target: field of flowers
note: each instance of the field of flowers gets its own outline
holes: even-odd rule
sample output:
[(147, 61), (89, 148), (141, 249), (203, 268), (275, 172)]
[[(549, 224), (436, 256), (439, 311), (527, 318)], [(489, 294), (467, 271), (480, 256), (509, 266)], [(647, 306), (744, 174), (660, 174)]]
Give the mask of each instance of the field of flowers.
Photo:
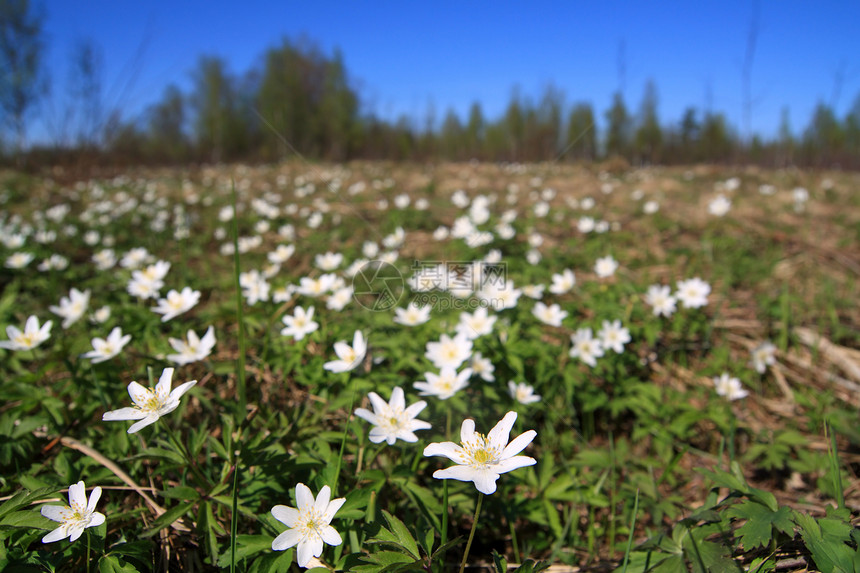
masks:
[(0, 434), (0, 569), (7, 571), (288, 571), (315, 567), (362, 572), (478, 570), (676, 572), (801, 570), (860, 571), (860, 348), (857, 286), (860, 264), (860, 179), (857, 174), (711, 168), (610, 171), (565, 165), (292, 163), (270, 166), (220, 166), (183, 170), (139, 170), (83, 181), (0, 173)]

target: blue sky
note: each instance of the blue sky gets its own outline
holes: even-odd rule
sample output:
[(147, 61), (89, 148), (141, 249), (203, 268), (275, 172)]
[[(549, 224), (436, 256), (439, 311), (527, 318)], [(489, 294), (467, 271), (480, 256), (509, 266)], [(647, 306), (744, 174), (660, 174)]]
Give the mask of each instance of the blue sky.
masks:
[[(535, 99), (549, 82), (564, 90), (568, 102), (589, 101), (601, 118), (619, 84), (618, 53), (623, 40), (626, 66), (625, 98), (630, 109), (637, 109), (646, 80), (653, 79), (658, 88), (661, 123), (677, 122), (686, 106), (704, 107), (709, 86), (712, 109), (724, 112), (734, 126), (741, 127), (741, 69), (753, 8), (753, 0), (623, 2), (619, 0), (554, 2), (453, 2), (217, 1), (45, 0), (48, 48), (54, 94), (61, 94), (68, 71), (69, 50), (79, 39), (93, 39), (103, 50), (108, 106), (117, 105), (131, 118), (158, 99), (168, 82), (190, 88), (190, 75), (200, 54), (215, 54), (227, 58), (233, 72), (242, 73), (258, 62), (264, 51), (285, 37), (310, 39), (328, 54), (338, 48), (368, 110), (388, 119), (406, 113), (421, 123), (431, 104), (440, 118), (449, 106), (464, 115), (473, 100), (479, 100), (490, 118), (503, 112), (514, 86)], [(794, 131), (804, 128), (817, 101), (832, 102), (836, 75), (841, 71), (844, 79), (836, 107), (841, 117), (860, 93), (860, 2), (762, 0), (759, 4), (759, 34), (752, 72), (753, 130), (771, 136), (777, 131), (782, 109), (788, 106)], [(140, 70), (133, 74), (128, 69), (141, 49)]]

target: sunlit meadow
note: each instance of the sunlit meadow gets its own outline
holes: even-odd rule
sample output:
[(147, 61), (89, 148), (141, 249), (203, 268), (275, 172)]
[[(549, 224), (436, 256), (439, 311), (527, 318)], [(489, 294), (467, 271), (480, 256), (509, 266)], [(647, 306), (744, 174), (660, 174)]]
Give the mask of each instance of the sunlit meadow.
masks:
[(82, 181), (0, 174), (0, 569), (11, 571), (296, 571), (303, 567), (359, 571), (678, 571), (860, 570), (860, 414), (860, 350), (857, 281), (860, 270), (860, 178), (856, 174), (721, 168), (613, 170), (550, 164), (294, 164), (135, 171)]

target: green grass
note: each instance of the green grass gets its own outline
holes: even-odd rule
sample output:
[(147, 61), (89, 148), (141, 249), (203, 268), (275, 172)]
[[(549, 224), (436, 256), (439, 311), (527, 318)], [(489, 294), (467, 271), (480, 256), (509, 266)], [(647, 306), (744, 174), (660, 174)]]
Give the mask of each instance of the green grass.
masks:
[[(640, 183), (637, 175), (612, 176), (612, 195), (600, 194), (598, 176), (579, 167), (532, 165), (522, 175), (492, 165), (439, 165), (428, 184), (420, 166), (352, 164), (341, 191), (333, 194), (318, 180), (315, 192), (298, 198), (292, 183), (275, 184), (279, 173), (290, 183), (298, 176), (314, 182), (319, 170), (294, 163), (266, 168), (207, 167), (193, 177), (183, 173), (48, 186), (40, 178), (0, 175), (0, 189), (11, 191), (0, 209), (0, 262), (18, 251), (32, 252), (34, 260), (0, 275), (0, 327), (22, 328), (30, 315), (54, 322), (49, 340), (32, 350), (0, 350), (0, 565), (14, 571), (297, 571), (296, 551), (272, 551), (272, 541), (287, 528), (270, 513), (276, 504), (297, 507), (296, 484), (305, 483), (315, 495), (326, 485), (346, 501), (331, 521), (343, 542), (322, 550), (325, 566), (356, 571), (447, 571), (459, 566), (475, 521), (479, 493), (473, 483), (432, 478), (449, 460), (422, 455), (430, 442), (458, 441), (463, 420), (475, 419), (475, 428), (486, 433), (510, 410), (519, 413), (510, 438), (535, 429), (538, 437), (522, 452), (537, 463), (501, 475), (495, 494), (483, 495), (467, 564), (538, 572), (550, 564), (628, 572), (682, 570), (772, 570), (787, 553), (822, 571), (857, 565), (856, 224), (855, 174), (828, 174), (837, 183), (822, 193), (817, 186), (824, 174), (798, 173), (799, 180), (780, 187), (780, 174), (726, 172), (724, 177), (683, 177), (668, 168)], [(349, 285), (345, 268), (361, 257), (363, 242), (399, 253), (394, 263), (407, 280), (414, 261), (479, 261), (496, 247), (507, 264), (507, 280), (550, 286), (553, 274), (572, 268), (578, 280), (571, 291), (542, 297), (568, 313), (560, 327), (544, 325), (531, 312), (535, 301), (523, 295), (514, 307), (490, 310), (495, 326), (472, 342), (495, 367), (493, 383), (478, 377), (446, 401), (412, 388), (426, 374), (439, 372), (425, 356), (427, 344), (453, 334), (462, 311), (479, 308), (477, 298), (442, 298), (463, 308), (434, 308), (429, 321), (413, 328), (393, 322), (394, 310), (370, 311), (352, 300), (339, 311), (326, 307), (331, 294), (315, 298), (295, 293), (284, 302), (272, 300), (275, 289), (321, 275), (314, 256), (331, 250), (345, 255), (336, 272)], [(120, 257), (144, 245), (155, 258), (171, 262), (159, 296), (186, 286), (202, 292), (199, 304), (167, 322), (126, 290), (133, 271), (121, 267), (98, 271), (92, 254), (109, 247)], [(451, 206), (450, 193), (477, 175), (493, 184), (468, 191), (492, 197), (489, 220), (478, 228), (493, 231), (507, 209), (516, 209), (515, 238), (468, 247), (461, 238), (436, 241), (430, 235), (469, 211)], [(131, 422), (103, 422), (103, 413), (132, 405), (126, 388), (133, 379), (148, 387), (164, 368), (175, 366), (173, 385), (198, 380), (177, 408), (136, 434), (126, 434)], [(86, 539), (43, 544), (41, 538), (59, 524), (42, 517), (40, 507), (49, 500), (68, 502), (67, 487), (81, 480), (104, 489), (97, 508), (107, 523), (85, 530)], [(372, 425), (353, 414), (356, 407), (369, 408), (368, 392), (387, 400), (401, 386), (408, 405), (422, 398), (428, 404), (417, 417), (433, 426), (393, 445), (369, 440)], [(655, 317), (642, 298), (650, 285), (701, 277), (712, 289), (706, 306)], [(572, 333), (620, 318), (632, 337), (621, 354), (608, 349), (593, 368), (569, 355)], [(249, 304), (239, 275), (268, 267), (267, 255), (280, 243), (295, 244), (297, 252), (269, 278), (269, 299)], [(217, 342), (209, 356), (185, 365), (173, 365), (169, 340), (214, 326)], [(366, 357), (348, 374), (330, 372), (323, 365), (338, 358), (333, 346), (361, 330), (370, 344)], [(92, 292), (88, 311), (66, 330), (49, 308), (73, 287)], [(133, 338), (118, 356), (99, 364), (81, 357), (116, 325)], [(707, 215), (715, 182), (739, 174), (743, 184), (724, 219)], [(313, 305), (319, 328), (300, 340), (280, 335), (284, 316)], [(557, 191), (549, 214), (541, 219), (532, 210), (530, 181), (535, 176)], [(778, 346), (777, 365), (760, 374), (750, 364), (750, 347), (769, 339)], [(716, 394), (712, 379), (727, 371), (750, 393), (746, 398), (731, 401)], [(531, 384), (541, 400), (519, 405), (508, 393), (508, 380)], [(575, 224), (583, 214), (621, 227), (605, 233), (579, 233)], [(610, 253), (621, 264), (613, 278), (600, 279), (594, 273), (594, 260)], [(806, 212), (794, 213), (790, 190), (798, 184), (811, 190)], [(67, 269), (40, 271), (36, 266), (53, 253), (69, 260)], [(807, 327), (829, 341), (808, 346), (793, 329)], [(386, 236), (401, 226), (407, 234), (401, 245), (381, 246)], [(61, 221), (43, 215), (51, 205), (67, 204), (70, 212)], [(592, 195), (596, 206), (585, 212), (564, 201)], [(773, 182), (780, 190), (771, 198), (757, 195), (759, 182)], [(99, 325), (89, 317), (96, 308), (108, 305), (111, 318)], [(258, 236), (259, 244), (242, 253), (223, 251)], [(413, 198), (405, 211), (393, 207), (394, 196), (406, 192)], [(659, 197), (660, 210), (643, 216), (642, 202)], [(372, 181), (391, 177), (395, 186), (374, 192)], [(349, 184), (367, 181), (367, 191), (352, 197)], [(42, 245), (38, 230), (56, 231), (57, 238)], [(223, 207), (236, 206), (233, 220), (218, 220)], [(294, 225), (292, 241), (277, 235), (282, 225)], [(517, 202), (507, 203), (508, 184), (518, 184)], [(86, 231), (99, 231), (99, 244), (86, 244)], [(524, 258), (533, 247), (543, 255), (538, 264)], [(323, 214), (317, 228), (307, 225), (311, 212)], [(538, 248), (528, 244), (530, 233), (544, 239)], [(430, 208), (415, 209), (416, 199), (427, 198)], [(645, 198), (634, 201), (630, 192), (642, 187)], [(399, 308), (415, 295), (406, 287)]]

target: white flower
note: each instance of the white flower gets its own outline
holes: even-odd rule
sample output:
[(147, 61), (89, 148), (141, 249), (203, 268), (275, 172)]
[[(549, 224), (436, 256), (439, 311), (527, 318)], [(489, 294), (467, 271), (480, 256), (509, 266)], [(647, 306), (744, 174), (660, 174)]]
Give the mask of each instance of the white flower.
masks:
[(47, 321), (40, 327), (38, 318), (33, 314), (27, 319), (23, 332), (16, 327), (11, 325), (7, 326), (7, 330), (8, 341), (0, 341), (0, 347), (9, 350), (30, 350), (35, 348), (44, 342), (49, 339), (52, 321)]
[(163, 314), (161, 321), (166, 322), (180, 314), (184, 313), (194, 307), (199, 301), (201, 295), (200, 291), (196, 291), (187, 286), (180, 292), (174, 290), (170, 290), (165, 298), (159, 299), (156, 307), (152, 309), (155, 313)]
[(82, 292), (72, 286), (69, 297), (62, 297), (59, 306), (50, 306), (49, 310), (54, 313), (63, 318), (62, 328), (65, 329), (78, 320), (84, 313), (87, 309), (90, 298), (90, 290)]
[(289, 528), (274, 539), (272, 543), (272, 550), (282, 551), (297, 545), (297, 561), (299, 566), (308, 567), (312, 558), (321, 556), (324, 543), (334, 546), (342, 544), (342, 538), (330, 523), (336, 513), (346, 501), (345, 497), (329, 501), (331, 493), (329, 486), (323, 486), (315, 500), (311, 491), (306, 485), (298, 483), (295, 490), (297, 508), (277, 504), (271, 511), (272, 515)]
[(695, 277), (687, 280), (677, 282), (677, 287), (676, 296), (685, 308), (698, 308), (707, 305), (707, 297), (711, 290), (710, 285), (698, 277)]
[(211, 325), (201, 339), (192, 329), (188, 331), (186, 340), (182, 340), (170, 337), (168, 341), (173, 348), (178, 354), (173, 354), (167, 355), (167, 359), (179, 365), (183, 365), (202, 360), (210, 354), (215, 344), (216, 340), (214, 334), (214, 330)]
[(318, 322), (313, 321), (314, 307), (310, 306), (306, 312), (302, 307), (296, 307), (293, 316), (285, 315), (282, 319), (286, 326), (280, 332), (282, 336), (292, 336), (297, 340), (302, 340), (304, 336), (317, 330), (319, 326)]
[(308, 277), (301, 277), (299, 286), (297, 288), (297, 292), (302, 295), (312, 297), (318, 297), (332, 289), (335, 284), (337, 277), (333, 274), (322, 274), (319, 278), (315, 279)]
[(655, 316), (662, 315), (668, 317), (675, 313), (677, 299), (671, 295), (670, 286), (660, 285), (650, 285), (644, 298), (645, 302), (650, 305)]
[(392, 392), (390, 401), (386, 403), (381, 397), (374, 392), (370, 392), (368, 396), (373, 407), (373, 412), (363, 408), (355, 409), (355, 415), (374, 425), (369, 434), (370, 441), (374, 443), (385, 441), (392, 446), (398, 438), (407, 442), (417, 442), (418, 438), (413, 431), (432, 428), (429, 423), (414, 418), (426, 407), (426, 401), (419, 401), (406, 408), (404, 392), (401, 387), (395, 387)]
[(469, 339), (459, 334), (453, 338), (443, 333), (438, 342), (427, 342), (425, 356), (437, 368), (450, 367), (456, 369), (472, 354), (472, 341)]
[(532, 314), (539, 320), (545, 324), (556, 327), (562, 326), (561, 325), (562, 320), (568, 316), (568, 311), (562, 311), (558, 304), (553, 304), (548, 306), (542, 302), (538, 301), (532, 310)]
[(413, 326), (426, 323), (429, 320), (431, 307), (428, 305), (420, 306), (413, 301), (409, 303), (406, 309), (399, 308), (395, 308), (395, 315), (394, 322), (408, 326)]
[(339, 311), (343, 309), (353, 298), (354, 290), (353, 286), (347, 286), (335, 290), (329, 297), (326, 302), (327, 308), (332, 310)]
[(295, 253), (295, 246), (290, 244), (280, 244), (274, 250), (266, 255), (270, 263), (275, 264), (283, 264)]
[(541, 396), (534, 394), (534, 388), (524, 382), (516, 383), (513, 381), (508, 381), (508, 388), (511, 396), (518, 402), (524, 405), (541, 401)]
[(472, 372), (475, 375), (479, 376), (484, 380), (490, 382), (495, 381), (494, 372), (494, 366), (490, 360), (482, 356), (480, 352), (475, 352), (472, 356), (470, 363)]
[(461, 481), (472, 481), (480, 493), (491, 494), (496, 491), (496, 482), (502, 474), (518, 468), (536, 464), (536, 460), (530, 457), (517, 455), (537, 437), (535, 430), (529, 430), (508, 443), (510, 432), (518, 415), (514, 412), (508, 412), (500, 422), (485, 436), (475, 432), (475, 420), (465, 419), (461, 427), (461, 445), (451, 442), (435, 443), (428, 445), (424, 450), (424, 456), (444, 456), (459, 464), (446, 469), (434, 471), (433, 477), (437, 479), (455, 479)]
[(315, 260), (315, 265), (323, 271), (331, 271), (340, 266), (343, 260), (343, 255), (339, 253), (328, 252), (316, 255)]
[(575, 275), (572, 270), (566, 269), (560, 274), (553, 274), (551, 287), (550, 285), (549, 291), (554, 294), (563, 294), (569, 291), (574, 287), (576, 282)]
[(133, 380), (128, 386), (128, 391), (135, 405), (104, 413), (102, 420), (110, 421), (138, 420), (127, 429), (128, 434), (134, 433), (149, 425), (154, 423), (161, 417), (175, 410), (179, 405), (180, 399), (190, 388), (196, 384), (196, 380), (185, 382), (171, 391), (171, 384), (174, 368), (170, 367), (164, 369), (154, 390), (146, 388)]
[(718, 395), (727, 397), (730, 400), (735, 400), (743, 398), (747, 396), (748, 392), (742, 388), (739, 378), (729, 376), (729, 374), (724, 372), (721, 376), (712, 378)]
[(604, 352), (600, 339), (593, 339), (591, 327), (578, 329), (571, 337), (572, 345), (569, 354), (572, 358), (578, 358), (588, 365), (592, 367), (596, 366), (596, 358), (603, 356)]
[(96, 505), (101, 495), (102, 491), (100, 487), (94, 487), (87, 501), (84, 481), (80, 481), (69, 487), (69, 506), (43, 505), (40, 509), (41, 515), (53, 521), (59, 522), (61, 525), (42, 538), (43, 544), (61, 540), (68, 537), (70, 542), (77, 540), (83, 533), (85, 528), (98, 526), (105, 522), (105, 515), (95, 511)]
[(97, 309), (92, 313), (91, 319), (94, 323), (103, 324), (110, 318), (111, 314), (111, 310), (109, 306), (105, 305)]
[(762, 374), (766, 371), (767, 366), (775, 364), (775, 360), (776, 346), (769, 341), (765, 341), (752, 350), (752, 355), (751, 360), (753, 366), (758, 373)]
[(130, 335), (122, 335), (122, 331), (120, 327), (114, 327), (106, 339), (96, 337), (92, 340), (93, 350), (84, 354), (82, 357), (91, 359), (94, 364), (106, 361), (116, 356), (121, 352), (123, 348), (131, 339)]
[(542, 298), (544, 293), (545, 285), (541, 284), (535, 284), (533, 285), (527, 285), (522, 288), (522, 293), (526, 296), (533, 299), (538, 300)]
[(613, 276), (618, 267), (618, 263), (610, 254), (609, 256), (598, 258), (595, 265), (595, 272), (599, 278), (607, 278)]
[(344, 341), (339, 341), (334, 344), (334, 349), (339, 359), (338, 360), (326, 362), (323, 367), (326, 370), (337, 373), (345, 372), (353, 370), (363, 361), (366, 354), (367, 348), (366, 342), (361, 331), (355, 331), (352, 347)]
[(509, 308), (514, 308), (517, 304), (522, 291), (515, 288), (512, 281), (509, 279), (502, 284), (489, 283), (484, 286), (477, 294), (481, 301), (496, 310), (501, 310)]
[(727, 214), (731, 207), (731, 201), (724, 195), (720, 194), (710, 201), (708, 207), (709, 213), (715, 216), (721, 217)]
[(611, 349), (618, 353), (623, 353), (625, 344), (630, 342), (631, 338), (628, 329), (622, 326), (621, 320), (614, 320), (613, 322), (603, 321), (601, 330), (597, 334), (604, 349)]
[(461, 313), (459, 322), (455, 329), (458, 334), (468, 339), (473, 340), (483, 335), (490, 334), (497, 319), (497, 316), (489, 316), (486, 307), (479, 307), (474, 313), (470, 314), (466, 312)]
[(112, 268), (117, 264), (117, 259), (114, 250), (107, 248), (95, 253), (92, 258), (93, 262), (95, 263), (98, 270), (107, 270)]
[(34, 254), (23, 252), (16, 252), (9, 256), (6, 260), (5, 264), (7, 268), (16, 269), (20, 269), (27, 266), (34, 258)]
[(418, 381), (413, 384), (414, 388), (418, 390), (421, 396), (435, 396), (443, 400), (447, 399), (453, 396), (460, 390), (467, 386), (472, 373), (471, 368), (466, 368), (458, 373), (454, 367), (443, 367), (438, 375), (431, 372), (425, 372), (426, 381)]

